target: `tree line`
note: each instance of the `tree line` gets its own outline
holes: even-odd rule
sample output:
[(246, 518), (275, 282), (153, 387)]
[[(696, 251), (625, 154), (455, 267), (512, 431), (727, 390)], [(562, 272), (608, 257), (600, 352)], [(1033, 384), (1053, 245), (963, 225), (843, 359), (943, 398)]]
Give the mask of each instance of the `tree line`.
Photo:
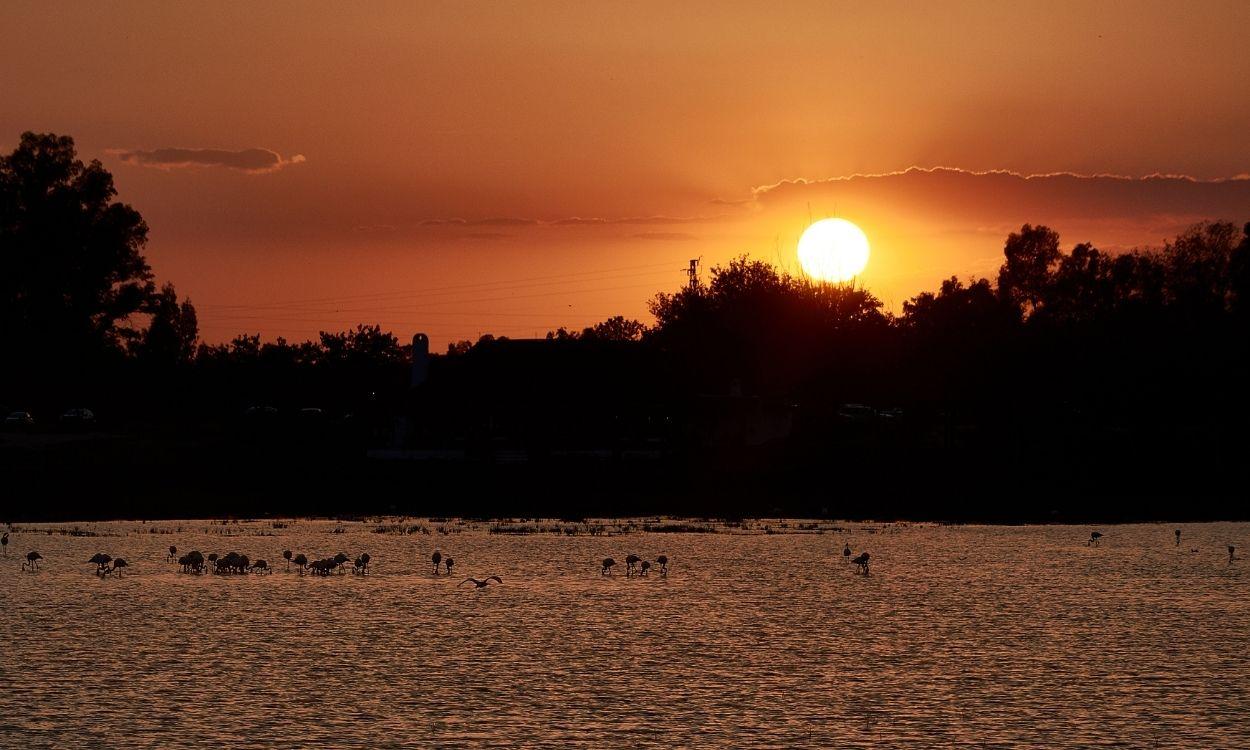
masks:
[[(618, 316), (581, 330), (557, 329), (548, 338), (565, 341), (628, 341), (663, 355), (672, 393), (737, 393), (788, 398), (815, 405), (855, 401), (962, 419), (1029, 420), (1091, 418), (1141, 421), (1147, 413), (1169, 424), (1210, 424), (1243, 413), (1250, 300), (1250, 227), (1211, 221), (1194, 226), (1158, 248), (1110, 254), (1084, 242), (1065, 252), (1055, 230), (1026, 224), (1005, 239), (1003, 263), (995, 278), (946, 279), (937, 291), (918, 294), (892, 315), (871, 292), (856, 285), (815, 283), (743, 256), (711, 271), (710, 279), (651, 299), (652, 325)], [(0, 159), (0, 341), (6, 354), (0, 397), (14, 404), (100, 397), (140, 410), (149, 402), (165, 407), (171, 400), (217, 406), (284, 397), (332, 403), (405, 390), (410, 350), (394, 334), (366, 325), (297, 343), (241, 334), (226, 345), (200, 342), (195, 307), (168, 283), (158, 286), (143, 253), (149, 229), (137, 209), (117, 201), (113, 178), (98, 161), (81, 162), (70, 137), (25, 132), (16, 150)], [(464, 357), (495, 337), (451, 343), (443, 357)]]

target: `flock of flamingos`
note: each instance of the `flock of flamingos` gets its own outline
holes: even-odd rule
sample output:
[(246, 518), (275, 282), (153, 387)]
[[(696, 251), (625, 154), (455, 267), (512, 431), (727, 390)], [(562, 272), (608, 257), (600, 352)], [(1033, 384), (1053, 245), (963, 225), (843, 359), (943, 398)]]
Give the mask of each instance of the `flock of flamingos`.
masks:
[[(184, 573), (196, 574), (213, 573), (222, 575), (254, 573), (271, 573), (272, 569), (265, 559), (252, 560), (236, 551), (222, 556), (212, 553), (205, 555), (196, 549), (179, 556), (176, 546), (170, 545), (166, 561), (176, 561)], [(367, 552), (353, 558), (341, 552), (332, 557), (311, 560), (304, 554), (293, 554), (290, 549), (282, 552), (288, 573), (294, 564), (299, 574), (322, 576), (345, 572), (347, 563), (352, 563), (351, 572), (358, 575), (367, 575), (371, 557)], [(654, 564), (634, 554), (625, 556), (625, 575), (646, 577), (656, 565), (660, 577), (667, 577), (670, 559), (661, 553)], [(102, 578), (112, 575), (121, 576), (128, 565), (125, 559), (98, 552), (86, 562), (96, 566), (95, 574)], [(843, 560), (853, 564), (857, 574), (868, 576), (870, 555), (866, 550), (854, 558), (848, 543), (842, 551)], [(455, 561), (436, 550), (431, 557), (434, 575), (444, 569), (451, 576)], [(492, 575), (482, 579), (467, 577), (459, 585), (471, 583), (478, 589), (486, 588), (492, 582), (503, 583), (501, 576)], [(29, 551), (22, 565), (23, 570), (36, 571), (43, 557), (36, 551)], [(601, 561), (601, 575), (611, 575), (618, 561), (608, 556)], [(1087, 545), (1097, 546), (1104, 535), (1096, 531), (1091, 533)], [(8, 553), (9, 535), (6, 531), (0, 538), (5, 557)], [(1236, 560), (1234, 545), (1227, 545), (1229, 564)], [(1181, 546), (1181, 532), (1178, 528), (1175, 532), (1176, 546)]]
[[(176, 562), (183, 573), (229, 575), (250, 573), (263, 574), (272, 573), (272, 568), (265, 559), (252, 560), (246, 555), (235, 552), (219, 555), (215, 553), (205, 554), (195, 549), (180, 555), (176, 546), (172, 545), (168, 547), (167, 562)], [(282, 552), (288, 573), (293, 564), (300, 575), (328, 576), (335, 573), (345, 573), (350, 562), (352, 574), (364, 575), (368, 573), (371, 557), (367, 552), (353, 558), (341, 552), (332, 557), (311, 560), (304, 554), (293, 554), (290, 549)], [(656, 565), (660, 577), (666, 577), (669, 571), (669, 557), (662, 554), (657, 557), (655, 565), (633, 553), (625, 557), (625, 572), (627, 577), (639, 576), (645, 578)], [(85, 562), (95, 565), (95, 574), (102, 578), (112, 575), (120, 577), (129, 565), (125, 559), (98, 552)], [(455, 560), (435, 550), (431, 556), (434, 575), (444, 570), (448, 576), (452, 574)], [(482, 579), (468, 577), (457, 585), (472, 584), (477, 589), (485, 588), (492, 582), (503, 584), (502, 578), (496, 574)], [(37, 571), (43, 557), (35, 550), (26, 554), (22, 570)], [(617, 562), (611, 557), (602, 559), (601, 575), (611, 575)], [(0, 540), (7, 557), (9, 533), (4, 533)], [(863, 553), (863, 571), (867, 573), (867, 553)]]

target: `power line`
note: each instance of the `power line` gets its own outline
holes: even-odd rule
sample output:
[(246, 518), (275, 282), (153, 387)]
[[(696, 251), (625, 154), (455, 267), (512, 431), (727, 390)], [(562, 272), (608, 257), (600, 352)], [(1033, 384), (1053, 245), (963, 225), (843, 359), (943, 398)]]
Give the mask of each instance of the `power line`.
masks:
[[(472, 304), (484, 302), (507, 301), (522, 299), (528, 299), (561, 295), (624, 290), (643, 288), (653, 288), (651, 283), (570, 290), (562, 290), (551, 292), (542, 292), (523, 295), (512, 295), (504, 297), (493, 297), (458, 300), (454, 304)], [(417, 305), (403, 308), (391, 308), (385, 311), (395, 313), (404, 313), (408, 312), (421, 314), (428, 311), (429, 305)], [(341, 311), (315, 310), (313, 312), (329, 313)], [(215, 313), (209, 313), (210, 320), (215, 314), (218, 318), (226, 317)], [(300, 320), (299, 315), (287, 319), (294, 320)], [(445, 302), (438, 302), (433, 304), (448, 304)], [(357, 312), (352, 310), (342, 312)]]
[[(253, 304), (246, 303), (230, 304), (207, 304), (202, 307), (224, 309), (241, 308), (268, 309), (297, 305), (384, 298), (389, 297), (412, 297), (429, 296), (451, 291), (489, 287), (511, 288), (523, 286), (532, 286), (541, 284), (523, 284), (519, 282), (536, 282), (582, 276), (592, 276), (619, 271), (627, 271), (645, 268), (652, 269), (673, 265), (670, 262), (665, 262), (594, 270), (486, 282), (452, 285), (419, 290), (408, 289), (401, 291), (380, 292), (352, 295), (286, 300), (271, 303)], [(564, 283), (574, 283), (581, 279), (575, 279)]]

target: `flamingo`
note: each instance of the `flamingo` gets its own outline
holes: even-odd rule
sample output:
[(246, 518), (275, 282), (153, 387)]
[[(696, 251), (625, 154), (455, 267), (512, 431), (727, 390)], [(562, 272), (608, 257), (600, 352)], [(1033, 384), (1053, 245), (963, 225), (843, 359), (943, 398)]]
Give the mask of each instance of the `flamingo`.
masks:
[(177, 547), (171, 544), (168, 549), (167, 561), (174, 560), (177, 558)]
[(627, 577), (631, 576), (635, 571), (637, 565), (641, 558), (633, 553), (626, 556), (626, 571)]
[(328, 577), (337, 566), (334, 558), (327, 558), (315, 561), (309, 564), (310, 571), (314, 574)]
[(342, 552), (336, 554), (332, 560), (335, 568), (342, 572), (344, 564), (351, 561), (350, 557), (344, 553)]
[(844, 562), (849, 562), (852, 555), (852, 551), (848, 541), (848, 543), (846, 543), (842, 552)]
[(471, 582), (474, 584), (476, 589), (481, 589), (486, 588), (491, 581), (495, 581), (502, 584), (502, 580), (498, 575), (493, 575), (481, 580), (470, 577), (461, 582), (458, 586)]
[(7, 557), (7, 549), (9, 542), (9, 533), (5, 532), (0, 538), (0, 547), (2, 547), (4, 556)]
[(97, 565), (96, 574), (102, 576), (108, 573), (108, 566), (112, 560), (110, 556), (102, 552), (98, 552), (86, 562)]
[(299, 574), (302, 576), (306, 567), (308, 566), (308, 561), (307, 556), (301, 553), (294, 556), (293, 561), (297, 566), (299, 570)]
[(870, 554), (865, 551), (851, 561), (857, 566), (857, 572), (867, 575), (869, 574), (869, 566)]
[(659, 555), (657, 558), (657, 562), (660, 566), (659, 571), (661, 576), (666, 576), (668, 572), (668, 564), (669, 560), (666, 555)]
[(1095, 531), (1091, 533), (1089, 541), (1087, 542), (1087, 546), (1094, 546), (1098, 545), (1103, 535), (1102, 533)]
[(354, 572), (361, 575), (367, 574), (367, 570), (370, 559), (371, 559), (369, 553), (364, 553), (354, 560)]
[(286, 562), (286, 569), (289, 573), (290, 564), (292, 559), (292, 552), (289, 550), (283, 550), (282, 556)]
[(436, 575), (439, 571), (440, 565), (442, 558), (441, 552), (437, 550), (432, 554), (431, 559), (433, 563), (433, 571)]
[(1230, 565), (1235, 559), (1235, 545), (1227, 545), (1228, 555), (1228, 561)]
[(42, 559), (41, 555), (36, 551), (30, 551), (26, 556), (26, 562), (22, 564), (23, 570), (28, 569), (33, 571), (38, 569), (38, 561)]
[(112, 562), (112, 567), (106, 572), (116, 572), (117, 576), (121, 578), (122, 573), (120, 569), (128, 567), (128, 563), (122, 558), (115, 558)]
[(449, 576), (452, 574), (452, 570), (454, 563), (454, 559), (449, 557), (445, 559), (443, 563)]
[(215, 572), (219, 558), (217, 553), (210, 553), (207, 558), (210, 565)]
[(649, 571), (652, 566), (650, 562), (643, 560), (640, 565), (640, 576), (647, 576)]
[(178, 561), (184, 572), (194, 573), (198, 574), (204, 572), (205, 562), (203, 554), (198, 551), (193, 550), (185, 555), (181, 556)]
[(262, 559), (257, 559), (251, 566), (251, 571), (258, 573), (271, 573), (272, 571), (269, 567), (266, 560)]
[(1181, 529), (1175, 529), (1175, 543), (1177, 547), (1179, 547), (1181, 540), (1182, 533)]
[(611, 557), (603, 559), (602, 564), (601, 575), (611, 575), (611, 569), (617, 562)]

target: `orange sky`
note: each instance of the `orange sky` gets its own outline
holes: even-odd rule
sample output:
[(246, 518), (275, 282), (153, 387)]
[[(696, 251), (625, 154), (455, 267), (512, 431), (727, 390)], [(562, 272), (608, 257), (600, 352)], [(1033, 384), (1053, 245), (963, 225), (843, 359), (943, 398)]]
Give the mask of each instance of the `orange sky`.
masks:
[[(377, 322), (401, 335), (427, 330), (437, 345), (488, 331), (523, 337), (620, 313), (644, 318), (647, 297), (680, 284), (688, 257), (714, 264), (742, 252), (795, 267), (794, 244), (807, 218), (836, 214), (861, 224), (874, 248), (862, 281), (893, 307), (947, 275), (993, 272), (1005, 233), (1025, 221), (1051, 223), (1069, 243), (1086, 240), (1116, 248), (1155, 243), (1200, 218), (1250, 219), (1250, 181), (1234, 178), (1250, 171), (1250, 3), (933, 3), (514, 3), (456, 2), (341, 4), (301, 2), (224, 6), (161, 2), (98, 5), (9, 2), (0, 7), (0, 64), (0, 145), (10, 150), (23, 129), (73, 134), (84, 156), (101, 158), (152, 228), (148, 256), (158, 274), (196, 302), (204, 338), (217, 342), (243, 330), (300, 339), (357, 322)], [(1117, 180), (1090, 176), (1159, 174), (1186, 175), (1186, 180)], [(1027, 175), (1073, 173), (1027, 180), (991, 170)], [(895, 174), (914, 166), (954, 170)]]

